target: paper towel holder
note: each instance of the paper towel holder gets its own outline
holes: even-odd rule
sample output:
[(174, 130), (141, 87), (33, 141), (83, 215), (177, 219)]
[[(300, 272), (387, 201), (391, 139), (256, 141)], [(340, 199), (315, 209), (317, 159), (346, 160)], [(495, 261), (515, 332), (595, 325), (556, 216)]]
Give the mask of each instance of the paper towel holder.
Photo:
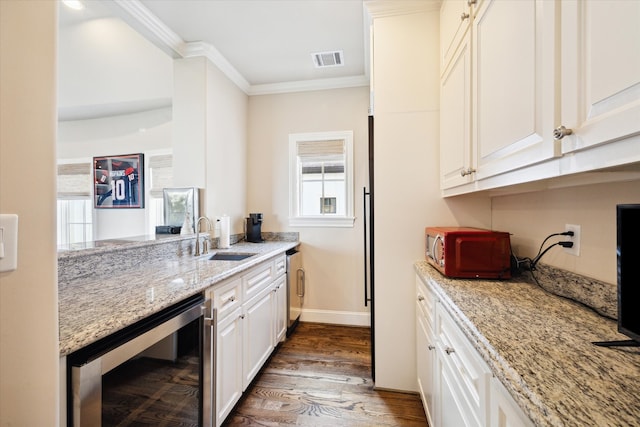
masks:
[(218, 244), (218, 248), (225, 249), (230, 248), (230, 217), (224, 213), (219, 220), (220, 224), (220, 232)]

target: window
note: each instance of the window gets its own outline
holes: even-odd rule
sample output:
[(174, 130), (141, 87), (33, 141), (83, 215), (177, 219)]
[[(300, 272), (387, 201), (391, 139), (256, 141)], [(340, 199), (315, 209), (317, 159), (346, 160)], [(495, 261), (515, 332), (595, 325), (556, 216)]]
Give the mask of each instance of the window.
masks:
[(79, 198), (57, 198), (57, 246), (88, 242), (93, 240), (92, 201), (90, 197)]
[(86, 160), (72, 162), (58, 165), (57, 178), (57, 242), (59, 246), (93, 241), (93, 218), (91, 192), (93, 182), (90, 162)]
[(352, 227), (354, 222), (353, 207), (353, 131), (294, 134), (289, 134), (290, 192), (290, 226)]
[(157, 225), (164, 225), (164, 213), (163, 188), (173, 187), (173, 155), (169, 152), (159, 152), (154, 154), (150, 154), (148, 163), (149, 169), (147, 176), (149, 177), (148, 186), (149, 189), (147, 205), (148, 214), (147, 219), (147, 233), (151, 235), (155, 234), (155, 229)]

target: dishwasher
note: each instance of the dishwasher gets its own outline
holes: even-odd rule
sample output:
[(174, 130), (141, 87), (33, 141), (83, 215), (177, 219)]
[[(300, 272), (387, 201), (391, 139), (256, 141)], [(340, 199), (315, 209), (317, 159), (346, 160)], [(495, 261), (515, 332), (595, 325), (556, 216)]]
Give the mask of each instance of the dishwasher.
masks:
[(291, 249), (286, 252), (287, 258), (286, 266), (287, 288), (287, 338), (291, 335), (299, 322), (300, 317), (304, 300), (305, 290), (305, 272), (302, 266), (302, 253), (296, 249)]

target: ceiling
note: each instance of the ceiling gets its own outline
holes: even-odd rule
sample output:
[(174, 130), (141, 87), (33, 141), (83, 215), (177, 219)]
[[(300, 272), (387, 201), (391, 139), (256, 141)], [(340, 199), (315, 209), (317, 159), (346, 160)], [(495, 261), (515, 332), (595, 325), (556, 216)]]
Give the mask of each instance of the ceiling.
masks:
[[(162, 50), (174, 57), (207, 56), (246, 93), (253, 94), (288, 91), (368, 85), (369, 53), (368, 18), (362, 0), (134, 0), (130, 1), (110, 0), (84, 0), (85, 9), (79, 13), (61, 8), (60, 21), (62, 25), (112, 14), (121, 18)], [(312, 57), (313, 53), (340, 50), (343, 54), (343, 66), (316, 68)]]

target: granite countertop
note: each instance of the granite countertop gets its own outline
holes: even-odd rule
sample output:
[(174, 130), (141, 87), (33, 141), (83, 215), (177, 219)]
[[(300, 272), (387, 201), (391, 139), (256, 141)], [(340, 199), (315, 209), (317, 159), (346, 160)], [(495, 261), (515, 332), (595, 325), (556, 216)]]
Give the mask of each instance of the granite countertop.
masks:
[(494, 376), (501, 380), (516, 402), (537, 426), (640, 426), (640, 348), (627, 347), (605, 348), (592, 345), (593, 341), (623, 340), (628, 338), (617, 332), (617, 323), (576, 302), (554, 295), (527, 281), (514, 279), (508, 281), (451, 279), (444, 276), (423, 260), (415, 263), (416, 271), (435, 293), (438, 301), (448, 311), (489, 366)]
[[(142, 261), (115, 274), (102, 271), (100, 265), (95, 265), (94, 274), (59, 281), (59, 331), (60, 355), (64, 356), (195, 294), (199, 293), (231, 276), (242, 272), (258, 264), (297, 246), (299, 242), (285, 241), (268, 241), (263, 243), (249, 243), (243, 242), (232, 245), (230, 249), (214, 249), (209, 254), (196, 257), (187, 255), (160, 258), (156, 261)], [(212, 261), (208, 259), (213, 252), (245, 252), (258, 254), (241, 261)], [(62, 254), (59, 258), (68, 262), (68, 254)], [(105, 259), (105, 265), (110, 259)]]

